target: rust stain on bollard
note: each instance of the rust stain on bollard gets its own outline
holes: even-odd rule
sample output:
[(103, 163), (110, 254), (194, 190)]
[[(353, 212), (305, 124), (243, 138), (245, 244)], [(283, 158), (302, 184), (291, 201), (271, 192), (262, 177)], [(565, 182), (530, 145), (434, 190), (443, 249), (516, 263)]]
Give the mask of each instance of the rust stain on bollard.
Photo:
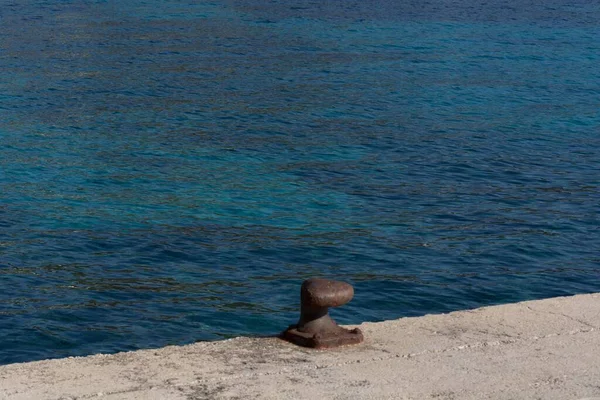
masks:
[(301, 346), (310, 347), (319, 349), (336, 347), (344, 345), (358, 344), (363, 341), (363, 333), (357, 328), (350, 330), (338, 326), (328, 313), (328, 307), (338, 307), (347, 303), (351, 300), (355, 292), (351, 285), (343, 282), (315, 278), (311, 278), (303, 282), (301, 289), (301, 314), (298, 323), (290, 327), (280, 335), (284, 339)]

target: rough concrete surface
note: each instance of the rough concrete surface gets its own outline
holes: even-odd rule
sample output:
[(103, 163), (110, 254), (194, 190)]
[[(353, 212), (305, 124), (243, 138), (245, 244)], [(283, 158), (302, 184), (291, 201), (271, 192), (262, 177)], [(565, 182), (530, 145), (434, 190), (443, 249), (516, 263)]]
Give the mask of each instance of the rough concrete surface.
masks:
[(366, 339), (362, 345), (326, 351), (317, 351), (297, 347), (275, 338), (240, 338), (219, 342), (204, 342), (191, 345), (108, 355), (100, 355), (0, 366), (0, 399), (20, 400), (45, 399), (188, 399), (507, 399), (600, 399), (600, 293), (497, 306), (458, 312), (360, 325)]

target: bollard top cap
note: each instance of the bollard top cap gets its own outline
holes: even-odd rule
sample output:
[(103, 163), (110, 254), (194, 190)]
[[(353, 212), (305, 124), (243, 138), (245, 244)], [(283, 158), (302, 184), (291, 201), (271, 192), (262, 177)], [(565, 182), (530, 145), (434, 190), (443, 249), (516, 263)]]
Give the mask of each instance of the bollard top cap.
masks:
[(301, 300), (303, 305), (311, 307), (338, 307), (347, 303), (353, 298), (354, 290), (350, 284), (343, 282), (317, 278), (312, 278), (303, 282), (301, 289)]

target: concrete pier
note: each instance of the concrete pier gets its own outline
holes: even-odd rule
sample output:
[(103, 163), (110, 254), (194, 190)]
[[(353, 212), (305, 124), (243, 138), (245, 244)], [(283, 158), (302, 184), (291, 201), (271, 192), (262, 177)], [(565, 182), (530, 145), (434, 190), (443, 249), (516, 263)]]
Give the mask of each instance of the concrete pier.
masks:
[(244, 338), (143, 351), (17, 364), (0, 367), (0, 399), (12, 400), (53, 399), (128, 399), (358, 399), (600, 399), (600, 293), (497, 306), (458, 312), (359, 325), (366, 339), (361, 345), (324, 351), (301, 348), (275, 338)]

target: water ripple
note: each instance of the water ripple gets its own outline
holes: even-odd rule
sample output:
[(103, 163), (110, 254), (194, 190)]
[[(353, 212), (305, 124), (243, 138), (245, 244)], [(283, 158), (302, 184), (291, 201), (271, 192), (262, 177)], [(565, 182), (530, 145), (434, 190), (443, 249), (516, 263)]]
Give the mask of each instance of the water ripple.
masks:
[(5, 5), (0, 13), (3, 35), (0, 45), (0, 196), (0, 363), (136, 349), (243, 335), (276, 333), (298, 318), (297, 290), (302, 279), (317, 275), (347, 280), (356, 286), (356, 299), (333, 314), (341, 322), (354, 323), (600, 290), (600, 211), (599, 62), (600, 6), (588, 2), (559, 0), (481, 5), (449, 0), (435, 2), (311, 1), (265, 3), (233, 0), (213, 2), (156, 1), (86, 2), (36, 0)]

